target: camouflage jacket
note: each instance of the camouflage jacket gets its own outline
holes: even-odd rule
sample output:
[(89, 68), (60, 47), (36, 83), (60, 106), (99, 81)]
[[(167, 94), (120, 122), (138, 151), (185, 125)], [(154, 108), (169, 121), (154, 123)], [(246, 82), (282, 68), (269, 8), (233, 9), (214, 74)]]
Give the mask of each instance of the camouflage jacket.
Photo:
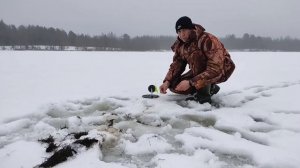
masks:
[(205, 32), (205, 29), (200, 25), (196, 25), (197, 29), (192, 31), (188, 42), (183, 42), (178, 37), (175, 43), (171, 47), (174, 53), (173, 61), (165, 78), (163, 82), (167, 81), (171, 82), (175, 79), (181, 76), (181, 75), (185, 70), (187, 63), (189, 66), (190, 70), (187, 74), (191, 77), (190, 83), (198, 89), (199, 89), (209, 84), (215, 84), (223, 82), (227, 80), (235, 69), (235, 65), (231, 59), (229, 54), (217, 37), (209, 33)]

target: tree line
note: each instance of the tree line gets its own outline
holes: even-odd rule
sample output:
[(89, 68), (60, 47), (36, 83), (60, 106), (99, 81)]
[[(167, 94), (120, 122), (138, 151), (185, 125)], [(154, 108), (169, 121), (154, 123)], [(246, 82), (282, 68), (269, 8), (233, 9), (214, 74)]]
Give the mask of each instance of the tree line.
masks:
[(300, 41), (299, 39), (287, 37), (283, 38), (273, 39), (269, 37), (265, 37), (257, 36), (246, 33), (242, 37), (238, 38), (234, 35), (229, 35), (224, 38), (220, 39), (229, 50), (241, 50), (260, 51), (300, 51)]
[[(36, 46), (48, 46), (47, 50), (58, 49), (63, 50), (68, 46), (73, 46), (80, 50), (88, 50), (90, 47), (93, 50), (100, 50), (137, 51), (166, 50), (170, 50), (170, 47), (177, 37), (173, 36), (137, 36), (132, 38), (127, 33), (121, 36), (117, 36), (112, 33), (104, 34), (93, 36), (82, 34), (77, 34), (72, 31), (67, 32), (61, 29), (53, 28), (52, 27), (48, 28), (40, 26), (31, 26), (33, 25), (25, 26), (22, 25), (18, 27), (11, 25), (6, 25), (2, 19), (0, 22), (0, 46), (11, 46), (17, 48), (16, 46), (23, 46), (18, 49), (40, 49)], [(283, 38), (275, 39), (268, 37), (261, 37), (246, 33), (241, 37), (237, 37), (234, 35), (229, 35), (220, 39), (229, 50), (239, 50), (262, 51), (300, 51), (300, 40), (287, 37)]]

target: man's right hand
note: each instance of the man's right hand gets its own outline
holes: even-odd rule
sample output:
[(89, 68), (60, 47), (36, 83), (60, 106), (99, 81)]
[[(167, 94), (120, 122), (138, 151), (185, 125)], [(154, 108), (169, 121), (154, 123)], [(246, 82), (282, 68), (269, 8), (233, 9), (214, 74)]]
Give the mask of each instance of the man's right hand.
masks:
[(168, 93), (166, 92), (170, 85), (171, 84), (167, 81), (165, 81), (160, 87), (160, 93), (164, 94)]

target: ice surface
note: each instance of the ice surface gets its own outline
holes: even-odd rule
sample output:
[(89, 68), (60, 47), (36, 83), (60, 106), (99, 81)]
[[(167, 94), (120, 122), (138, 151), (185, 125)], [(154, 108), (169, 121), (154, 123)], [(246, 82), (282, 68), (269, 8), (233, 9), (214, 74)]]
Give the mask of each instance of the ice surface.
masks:
[[(227, 168), (231, 167), (248, 168), (260, 167), (281, 168), (297, 168), (300, 164), (299, 156), (300, 152), (300, 108), (298, 99), (300, 88), (300, 78), (296, 75), (300, 70), (300, 60), (299, 53), (270, 52), (248, 53), (233, 52), (231, 54), (237, 66), (236, 70), (228, 82), (221, 84), (221, 91), (213, 97), (214, 105), (183, 101), (186, 97), (170, 93), (161, 96), (157, 99), (144, 99), (140, 97), (147, 92), (147, 87), (151, 84), (160, 85), (172, 59), (172, 53), (168, 52), (49, 52), (17, 51), (0, 51), (0, 167), (31, 167), (38, 166), (54, 153), (46, 153), (47, 144), (43, 143), (39, 140), (52, 136), (59, 150), (68, 145), (77, 152), (72, 158), (54, 167), (104, 167), (117, 168), (126, 167), (135, 168), (139, 167), (176, 168), (188, 167)], [(89, 148), (74, 142), (87, 138), (98, 140)], [(76, 133), (82, 136), (75, 138)]]

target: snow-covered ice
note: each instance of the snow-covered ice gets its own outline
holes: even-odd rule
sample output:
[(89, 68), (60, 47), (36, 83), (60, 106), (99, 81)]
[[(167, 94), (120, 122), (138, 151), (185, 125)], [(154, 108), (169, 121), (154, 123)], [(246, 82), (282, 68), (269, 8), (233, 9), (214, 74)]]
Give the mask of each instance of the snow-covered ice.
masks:
[[(151, 84), (160, 85), (167, 71), (172, 58), (172, 52), (91, 52), (7, 51), (0, 51), (0, 167), (22, 168), (29, 168), (38, 166), (52, 156), (54, 152), (46, 152), (47, 144), (40, 141), (52, 136), (57, 151), (67, 146), (72, 147), (74, 155), (56, 166), (61, 168), (72, 167), (80, 167), (137, 168), (141, 167), (164, 168), (200, 167), (209, 168), (229, 168), (233, 167), (246, 168), (300, 168), (300, 107), (298, 98), (300, 91), (300, 57), (299, 53), (287, 52), (230, 52), (237, 67), (233, 75), (226, 83), (220, 84), (221, 88), (220, 92), (213, 97), (214, 105), (183, 101), (186, 97), (170, 93), (161, 96), (157, 99), (144, 99), (140, 96), (147, 93), (147, 86)], [(78, 143), (88, 139), (93, 139), (96, 143), (89, 147)]]

